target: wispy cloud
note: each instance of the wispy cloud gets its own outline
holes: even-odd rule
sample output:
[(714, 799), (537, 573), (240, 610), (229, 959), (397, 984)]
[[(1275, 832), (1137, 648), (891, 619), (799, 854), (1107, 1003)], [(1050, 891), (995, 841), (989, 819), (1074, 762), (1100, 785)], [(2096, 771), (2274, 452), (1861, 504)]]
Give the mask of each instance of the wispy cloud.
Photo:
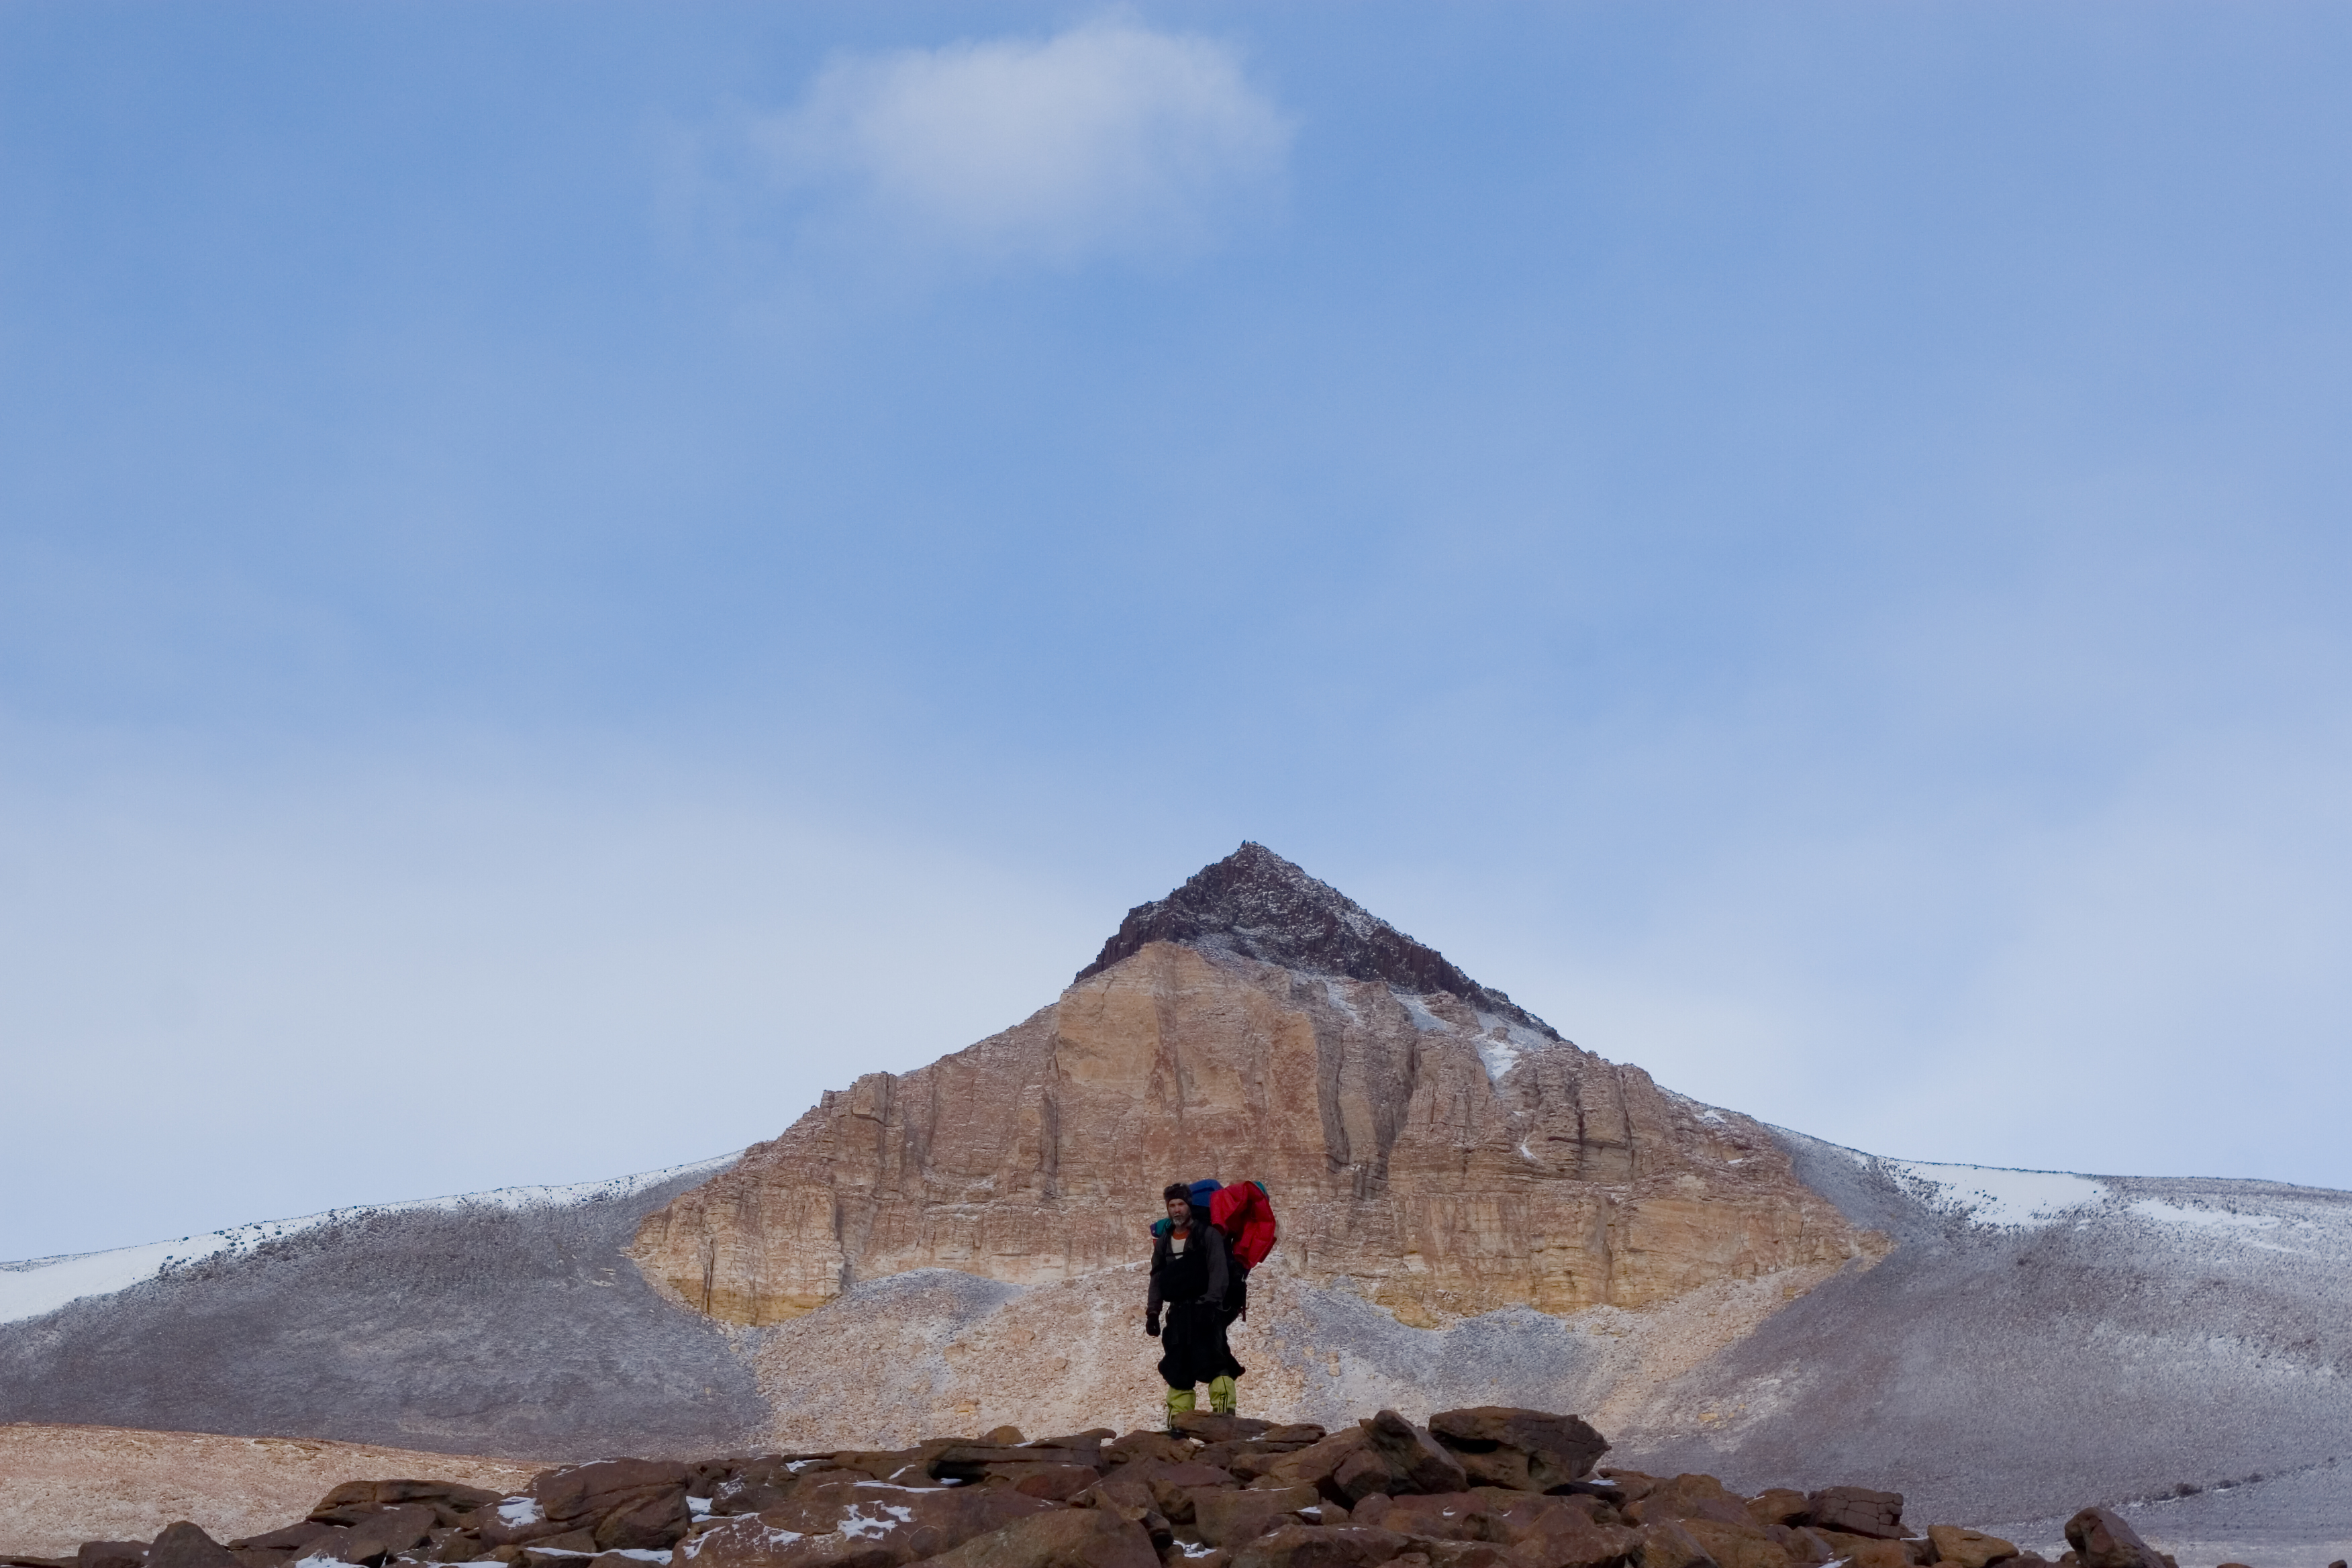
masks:
[(753, 119), (748, 135), (769, 174), (801, 204), (801, 223), (833, 237), (985, 261), (1074, 265), (1099, 258), (1157, 258), (1194, 254), (1218, 241), (1231, 219), (1280, 179), (1293, 125), (1269, 97), (1247, 79), (1234, 49), (1213, 39), (1158, 32), (1122, 19), (1088, 23), (1043, 41), (1003, 39), (834, 59), (788, 111)]

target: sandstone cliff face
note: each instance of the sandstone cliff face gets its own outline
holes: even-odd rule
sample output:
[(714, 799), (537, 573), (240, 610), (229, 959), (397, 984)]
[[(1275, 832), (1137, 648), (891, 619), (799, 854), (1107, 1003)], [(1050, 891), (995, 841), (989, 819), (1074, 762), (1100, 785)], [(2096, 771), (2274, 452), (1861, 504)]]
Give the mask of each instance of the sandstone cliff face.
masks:
[[(1402, 991), (1391, 979), (1309, 973), (1247, 952), (1315, 963), (1280, 943), (1141, 940), (1021, 1025), (908, 1075), (872, 1074), (827, 1097), (784, 1134), (643, 1221), (631, 1256), (688, 1304), (732, 1323), (773, 1324), (813, 1310), (856, 1281), (940, 1267), (1024, 1285), (1062, 1280), (1142, 1258), (1164, 1184), (1204, 1175), (1264, 1181), (1277, 1202), (1284, 1269), (1318, 1286), (1342, 1282), (1415, 1325), (1522, 1303), (1550, 1312), (1656, 1302), (1712, 1283), (1855, 1255), (1856, 1232), (1801, 1184), (1761, 1127), (1662, 1092), (1639, 1068), (1611, 1064), (1566, 1042), (1495, 992)], [(1278, 867), (1308, 886), (1309, 902), (1339, 896), (1253, 845), (1252, 877)]]

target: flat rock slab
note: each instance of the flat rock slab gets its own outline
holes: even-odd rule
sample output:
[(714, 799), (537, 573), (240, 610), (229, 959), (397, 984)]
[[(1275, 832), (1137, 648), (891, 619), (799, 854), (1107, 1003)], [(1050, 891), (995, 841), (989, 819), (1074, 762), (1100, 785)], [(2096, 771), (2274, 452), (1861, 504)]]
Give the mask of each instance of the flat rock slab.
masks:
[(423, 1474), (504, 1493), (519, 1490), (547, 1464), (316, 1440), (234, 1436), (85, 1426), (16, 1424), (0, 1426), (0, 1538), (12, 1551), (69, 1557), (84, 1540), (148, 1541), (176, 1520), (191, 1520), (219, 1542), (261, 1533), (302, 1518), (331, 1489), (348, 1481)]

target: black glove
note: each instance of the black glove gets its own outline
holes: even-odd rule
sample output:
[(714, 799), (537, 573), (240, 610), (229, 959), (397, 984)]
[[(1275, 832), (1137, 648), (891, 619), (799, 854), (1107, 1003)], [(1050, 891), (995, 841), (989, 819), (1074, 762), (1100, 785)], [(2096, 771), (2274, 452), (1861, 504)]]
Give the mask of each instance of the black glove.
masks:
[(1160, 1319), (1157, 1312), (1148, 1312), (1144, 1325), (1146, 1335), (1156, 1338), (1160, 1336), (1161, 1331)]

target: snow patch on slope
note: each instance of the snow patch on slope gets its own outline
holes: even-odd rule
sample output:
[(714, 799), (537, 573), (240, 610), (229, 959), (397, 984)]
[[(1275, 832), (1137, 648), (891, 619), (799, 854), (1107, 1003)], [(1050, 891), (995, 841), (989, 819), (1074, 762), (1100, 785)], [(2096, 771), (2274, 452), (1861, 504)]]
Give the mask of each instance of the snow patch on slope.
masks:
[(2283, 1222), (2278, 1216), (2252, 1215), (2233, 1211), (2186, 1207), (2151, 1197), (2130, 1205), (2130, 1211), (2146, 1218), (2174, 1225), (2262, 1229), (2274, 1227)]
[(2107, 1184), (2090, 1177), (2064, 1173), (2013, 1170), (1879, 1159), (1878, 1167), (1893, 1175), (1931, 1207), (1964, 1215), (1971, 1223), (1993, 1228), (2012, 1228), (2049, 1224), (2083, 1209), (2105, 1202), (2111, 1194)]
[(512, 1210), (561, 1206), (625, 1198), (677, 1178), (715, 1173), (740, 1159), (740, 1151), (701, 1162), (617, 1178), (562, 1185), (528, 1185), (385, 1205), (335, 1209), (296, 1218), (252, 1224), (173, 1240), (89, 1254), (0, 1263), (0, 1324), (40, 1317), (84, 1298), (117, 1293), (157, 1276), (168, 1268), (188, 1264), (226, 1252), (240, 1252), (327, 1224), (379, 1215), (489, 1205)]
[(1498, 1082), (1514, 1067), (1527, 1051), (1538, 1050), (1552, 1043), (1538, 1031), (1498, 1014), (1480, 1010), (1475, 1015), (1481, 1034), (1475, 1045), (1491, 1081)]
[[(1491, 1083), (1498, 1083), (1528, 1051), (1538, 1050), (1556, 1043), (1540, 1032), (1503, 1015), (1486, 1011), (1474, 1011), (1478, 1031), (1467, 1037), (1477, 1053)], [(1421, 995), (1401, 991), (1391, 993), (1419, 1032), (1465, 1036), (1463, 1026), (1436, 1013)]]

